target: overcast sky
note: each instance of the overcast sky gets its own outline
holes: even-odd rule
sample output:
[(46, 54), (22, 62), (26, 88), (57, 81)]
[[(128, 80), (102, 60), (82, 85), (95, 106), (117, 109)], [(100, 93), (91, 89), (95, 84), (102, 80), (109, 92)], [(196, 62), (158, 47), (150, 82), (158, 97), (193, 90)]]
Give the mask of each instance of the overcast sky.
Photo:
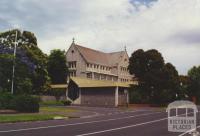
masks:
[(67, 50), (71, 43), (74, 36), (76, 43), (88, 47), (107, 52), (123, 50), (125, 45), (130, 56), (130, 54), (134, 51), (141, 48), (145, 50), (154, 48), (160, 51), (163, 55), (166, 62), (170, 62), (175, 65), (180, 74), (186, 74), (188, 70), (195, 65), (200, 65), (200, 0), (0, 0), (0, 31), (4, 31), (16, 27), (33, 32), (37, 37), (38, 41), (38, 45), (45, 53), (49, 53), (50, 50), (57, 48)]

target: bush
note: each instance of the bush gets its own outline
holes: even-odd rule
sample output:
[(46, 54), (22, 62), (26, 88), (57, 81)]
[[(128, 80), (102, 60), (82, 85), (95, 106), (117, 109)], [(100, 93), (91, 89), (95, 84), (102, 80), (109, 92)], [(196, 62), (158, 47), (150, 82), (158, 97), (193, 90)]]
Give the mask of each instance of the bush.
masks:
[(39, 112), (39, 102), (38, 98), (32, 96), (26, 95), (21, 95), (14, 97), (14, 98), (11, 103), (12, 103), (13, 107), (13, 109), (17, 110), (15, 111), (24, 112), (32, 112), (30, 113), (35, 112)]
[(12, 105), (11, 102), (14, 97), (13, 95), (9, 93), (4, 93), (6, 92), (2, 93), (4, 92), (0, 92), (0, 109), (12, 109)]
[(72, 102), (69, 100), (62, 100), (61, 102), (66, 106), (71, 105)]
[(59, 100), (61, 96), (65, 96), (66, 94), (66, 89), (58, 89), (52, 88), (54, 89), (50, 89), (46, 92), (42, 94), (46, 95), (55, 96), (57, 101), (59, 101)]
[(35, 97), (28, 95), (13, 95), (9, 93), (4, 92), (0, 92), (0, 109), (10, 109), (15, 110), (21, 112), (39, 112), (39, 99), (36, 97)]

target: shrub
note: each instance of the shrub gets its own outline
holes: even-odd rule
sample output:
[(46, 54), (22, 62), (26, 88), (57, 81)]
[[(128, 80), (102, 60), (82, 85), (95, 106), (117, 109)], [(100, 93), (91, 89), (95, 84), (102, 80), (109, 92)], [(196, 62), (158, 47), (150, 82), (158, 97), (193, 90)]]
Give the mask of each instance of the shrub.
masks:
[(149, 105), (150, 101), (148, 95), (146, 93), (145, 89), (141, 88), (138, 86), (132, 86), (129, 90), (129, 95), (130, 103), (135, 104), (147, 104), (148, 103)]
[(30, 113), (35, 112), (39, 112), (39, 102), (38, 98), (32, 96), (26, 95), (17, 95), (19, 96), (15, 96), (11, 103), (12, 103), (13, 107), (13, 109), (14, 109), (20, 112), (32, 112)]
[(58, 102), (61, 96), (65, 96), (66, 94), (66, 89), (59, 89), (54, 88), (50, 89), (46, 92), (42, 94), (46, 95), (55, 96), (55, 97)]
[(12, 105), (11, 102), (14, 97), (13, 95), (9, 93), (4, 93), (6, 92), (2, 93), (4, 92), (0, 92), (0, 109), (12, 109)]
[(71, 105), (72, 102), (69, 100), (62, 100), (61, 102), (66, 106)]

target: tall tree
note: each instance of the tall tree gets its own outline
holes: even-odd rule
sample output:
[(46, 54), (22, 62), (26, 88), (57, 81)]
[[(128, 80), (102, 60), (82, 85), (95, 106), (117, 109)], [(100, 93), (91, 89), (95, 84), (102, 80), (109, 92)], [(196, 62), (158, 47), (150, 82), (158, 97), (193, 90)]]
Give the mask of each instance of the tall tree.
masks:
[(200, 102), (200, 98), (199, 100), (200, 94), (200, 66), (196, 67), (198, 66), (196, 66), (192, 67), (188, 72), (188, 75), (191, 81), (189, 88), (189, 92), (187, 93), (191, 96), (189, 97), (196, 97), (198, 102)]
[(68, 67), (67, 69), (66, 60), (65, 51), (62, 51), (58, 49), (54, 50), (52, 50), (48, 58), (47, 68), (48, 70), (49, 75), (51, 79), (52, 84), (59, 84), (66, 83), (67, 76), (68, 72)]
[(188, 100), (189, 94), (189, 86), (191, 85), (191, 81), (189, 77), (190, 76), (184, 75), (179, 75), (179, 79), (180, 83), (179, 89), (182, 96), (182, 98), (187, 98)]
[[(32, 93), (38, 93), (43, 91), (47, 88), (49, 79), (48, 77), (48, 73), (46, 69), (47, 57), (38, 47), (37, 44), (37, 40), (34, 34), (30, 32), (26, 31), (24, 31), (22, 32), (16, 29), (16, 30), (7, 31), (0, 34), (0, 50), (1, 54), (6, 54), (13, 55), (14, 45), (16, 33), (17, 31), (17, 43), (18, 41), (17, 47), (17, 51), (16, 60), (18, 60), (24, 64), (26, 64), (31, 72), (30, 71), (31, 75), (30, 80), (26, 79), (24, 81), (25, 83), (30, 82), (32, 83)], [(20, 69), (18, 64), (17, 66), (16, 64), (16, 70)], [(15, 90), (18, 86), (18, 84), (15, 84)], [(23, 76), (23, 74), (18, 75), (21, 76)], [(12, 73), (11, 70), (10, 73)], [(17, 81), (17, 76), (16, 79)]]
[(140, 49), (135, 51), (132, 55), (129, 60), (129, 69), (130, 73), (135, 75), (138, 78), (139, 82), (139, 87), (141, 91), (146, 96), (144, 99), (148, 99), (153, 103), (161, 104), (164, 103), (168, 102), (175, 98), (177, 94), (176, 89), (179, 83), (178, 73), (173, 65), (169, 63), (165, 64), (162, 56), (161, 53), (154, 49), (146, 51)]

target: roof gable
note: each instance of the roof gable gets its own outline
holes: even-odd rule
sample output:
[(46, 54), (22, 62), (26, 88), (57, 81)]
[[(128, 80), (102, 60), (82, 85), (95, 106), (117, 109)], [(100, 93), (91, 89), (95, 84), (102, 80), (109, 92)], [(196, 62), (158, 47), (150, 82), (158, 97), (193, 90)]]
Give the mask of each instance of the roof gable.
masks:
[(74, 44), (75, 46), (87, 62), (90, 63), (98, 64), (108, 66), (114, 66), (118, 65), (119, 61), (121, 61), (123, 57), (126, 53), (125, 51), (116, 52), (110, 53), (106, 53), (92, 49), (88, 48), (78, 45)]

